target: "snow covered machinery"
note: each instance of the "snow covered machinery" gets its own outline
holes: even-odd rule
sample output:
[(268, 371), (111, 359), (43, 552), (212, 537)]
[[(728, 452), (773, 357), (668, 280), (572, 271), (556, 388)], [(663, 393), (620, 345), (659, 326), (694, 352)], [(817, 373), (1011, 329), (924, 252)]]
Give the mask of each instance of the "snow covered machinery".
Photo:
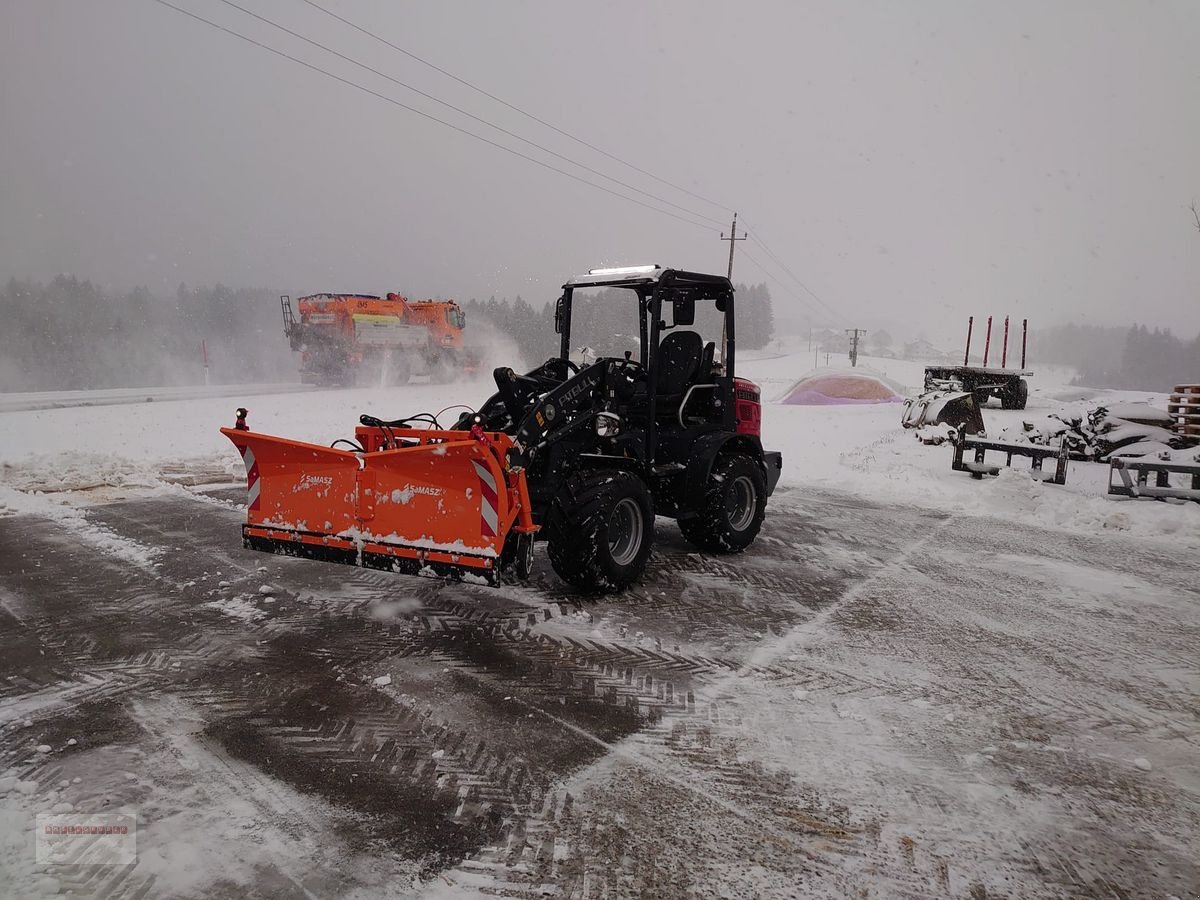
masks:
[(985, 431), (981, 411), (991, 397), (999, 398), (1004, 409), (1025, 409), (1028, 398), (1028, 384), (1025, 379), (1034, 373), (1026, 370), (1027, 320), (1022, 320), (1021, 355), (1021, 369), (1008, 369), (1009, 318), (1005, 317), (1000, 367), (989, 367), (988, 362), (991, 345), (992, 317), (988, 317), (982, 366), (971, 366), (969, 362), (974, 316), (969, 318), (963, 365), (933, 365), (925, 367), (923, 393), (906, 401), (901, 421), (905, 428), (920, 428), (927, 425), (946, 424), (966, 434), (981, 434)]
[[(447, 430), (428, 412), (389, 422), (363, 415), (354, 439), (327, 447), (256, 433), (242, 426), (222, 430), (240, 451), (247, 468), (250, 501), (242, 540), (248, 548), (414, 574), (456, 577), (496, 584), (506, 572), (523, 579), (532, 571), (534, 540), (546, 540), (550, 562), (561, 578), (579, 589), (604, 591), (622, 588), (642, 576), (653, 544), (655, 514), (676, 518), (685, 538), (701, 549), (722, 554), (743, 551), (757, 536), (782, 466), (780, 453), (764, 451), (760, 438), (761, 409), (759, 387), (735, 376), (734, 292), (728, 278), (648, 266), (595, 270), (566, 282), (554, 314), (561, 352), (523, 376), (506, 367), (494, 370), (497, 392), (475, 412), (466, 412)], [(570, 360), (572, 293), (581, 288), (626, 288), (639, 313), (640, 357), (601, 358), (581, 368)], [(697, 303), (714, 306), (725, 329), (720, 361), (715, 361), (717, 344), (693, 330)]]
[(281, 297), (284, 331), (293, 351), (301, 352), (301, 381), (324, 385), (381, 384), (404, 384), (412, 374), (427, 374), (435, 381), (449, 381), (463, 371), (474, 372), (478, 362), (464, 348), (465, 314), (454, 300), (411, 301), (393, 292), (382, 298), (374, 295), (322, 293), (298, 298), (298, 317), (288, 296)]

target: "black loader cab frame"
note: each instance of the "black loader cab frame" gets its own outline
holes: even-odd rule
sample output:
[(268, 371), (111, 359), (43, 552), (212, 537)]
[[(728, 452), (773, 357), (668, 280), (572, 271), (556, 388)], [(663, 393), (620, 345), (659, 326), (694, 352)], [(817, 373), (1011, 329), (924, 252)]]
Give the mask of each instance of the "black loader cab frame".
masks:
[[(715, 372), (731, 383), (735, 375), (736, 343), (735, 292), (728, 277), (648, 266), (594, 269), (565, 283), (555, 311), (555, 329), (560, 335), (560, 359), (571, 359), (573, 293), (580, 288), (626, 288), (637, 296), (640, 352), (647, 388), (643, 458), (653, 466), (657, 461), (658, 414), (662, 406), (680, 407), (684, 390), (697, 385), (685, 383), (697, 378), (711, 382)], [(723, 340), (718, 363), (714, 345), (704, 343), (696, 332), (681, 330), (694, 324), (697, 304), (712, 304), (723, 317)], [(733, 426), (734, 404), (722, 404), (727, 413), (718, 424)], [(719, 387), (714, 383), (703, 387), (710, 391)]]
[[(741, 552), (753, 542), (765, 515), (766, 501), (781, 476), (781, 455), (762, 448), (760, 391), (755, 384), (735, 376), (736, 331), (734, 289), (726, 277), (653, 266), (594, 269), (565, 283), (555, 308), (554, 327), (560, 335), (560, 354), (522, 376), (504, 366), (493, 371), (498, 390), (476, 413), (465, 414), (454, 428), (508, 433), (514, 440), (507, 465), (525, 470), (538, 540), (548, 540), (551, 562), (564, 580), (581, 587), (614, 588), (632, 582), (644, 567), (652, 544), (655, 514), (675, 518), (685, 538), (702, 549), (720, 553)], [(572, 318), (577, 291), (595, 288), (626, 288), (637, 306), (639, 358), (607, 356), (579, 365), (572, 358)], [(717, 311), (707, 316), (706, 328), (722, 330), (721, 342), (704, 340), (694, 327), (698, 308)]]

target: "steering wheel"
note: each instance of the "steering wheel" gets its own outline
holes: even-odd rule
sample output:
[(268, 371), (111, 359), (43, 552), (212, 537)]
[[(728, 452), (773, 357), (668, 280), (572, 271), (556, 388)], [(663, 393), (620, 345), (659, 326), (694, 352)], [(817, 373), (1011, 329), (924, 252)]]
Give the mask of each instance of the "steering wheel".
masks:
[(638, 361), (628, 358), (610, 358), (606, 361), (612, 365), (609, 370), (612, 376), (616, 376), (618, 394), (625, 400), (632, 396), (638, 383), (646, 380), (647, 373), (643, 365)]
[(560, 383), (565, 381), (582, 370), (573, 360), (557, 357), (552, 357), (530, 373), (531, 377), (545, 377)]

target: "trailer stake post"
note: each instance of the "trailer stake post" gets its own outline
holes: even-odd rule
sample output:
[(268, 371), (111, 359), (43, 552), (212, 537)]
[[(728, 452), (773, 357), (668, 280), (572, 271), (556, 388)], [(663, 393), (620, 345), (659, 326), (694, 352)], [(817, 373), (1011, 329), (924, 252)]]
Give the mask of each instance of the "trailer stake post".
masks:
[(969, 365), (969, 357), (972, 334), (973, 326), (973, 316), (969, 316), (968, 325), (968, 331), (963, 365), (965, 366)]
[(990, 341), (992, 326), (992, 316), (989, 316), (987, 322), (987, 327), (985, 341), (985, 348), (983, 358), (983, 366), (987, 367), (990, 348)]
[(1007, 344), (1009, 332), (1009, 316), (1005, 315), (1002, 349), (1002, 357), (1001, 368), (1006, 368), (1007, 354)]

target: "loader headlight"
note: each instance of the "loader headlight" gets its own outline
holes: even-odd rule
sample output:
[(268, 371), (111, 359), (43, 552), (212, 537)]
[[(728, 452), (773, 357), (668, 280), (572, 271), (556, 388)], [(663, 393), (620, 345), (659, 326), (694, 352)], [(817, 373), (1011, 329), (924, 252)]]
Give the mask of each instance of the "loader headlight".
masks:
[(595, 431), (598, 437), (614, 437), (620, 433), (621, 423), (620, 417), (612, 413), (603, 412), (596, 415), (595, 423)]

